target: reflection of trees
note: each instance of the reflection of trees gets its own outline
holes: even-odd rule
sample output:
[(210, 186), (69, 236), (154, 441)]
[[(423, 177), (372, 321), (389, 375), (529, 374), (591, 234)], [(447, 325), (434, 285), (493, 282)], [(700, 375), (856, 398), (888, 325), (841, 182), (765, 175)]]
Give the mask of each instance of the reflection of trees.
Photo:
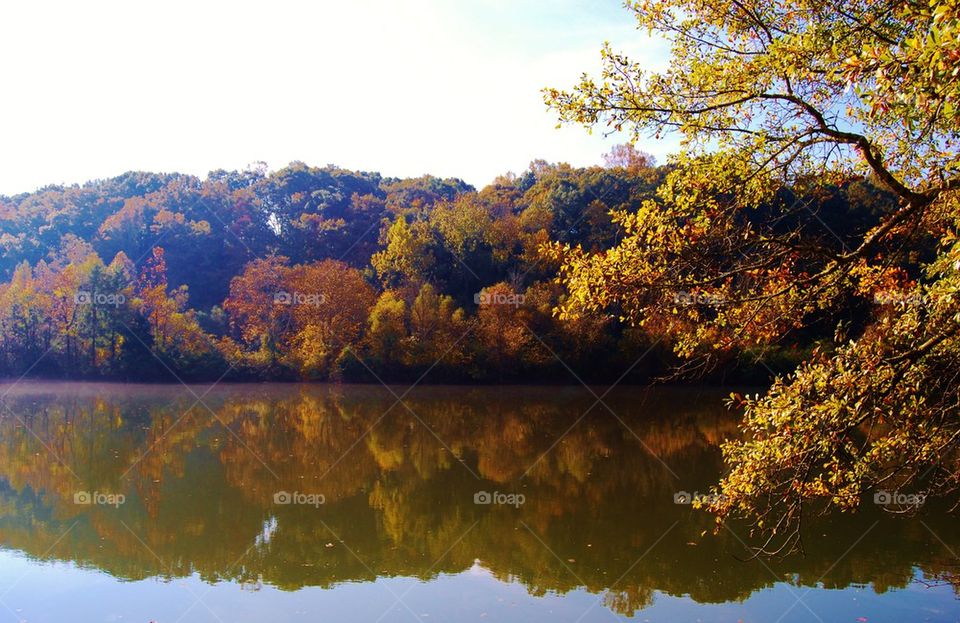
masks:
[[(762, 565), (736, 562), (732, 555), (743, 549), (727, 531), (712, 536), (713, 520), (702, 512), (671, 503), (675, 489), (704, 491), (716, 480), (720, 458), (715, 444), (736, 432), (735, 423), (724, 414), (673, 391), (613, 393), (607, 403), (633, 429), (629, 431), (600, 406), (570, 428), (593, 403), (592, 396), (570, 390), (474, 390), (431, 388), (413, 392), (405, 401), (417, 419), (382, 388), (219, 388), (204, 399), (217, 418), (187, 394), (161, 389), (92, 388), (15, 394), (5, 400), (30, 428), (9, 417), (0, 420), (0, 528), (2, 543), (36, 556), (74, 560), (126, 578), (199, 574), (207, 579), (261, 580), (286, 588), (370, 579), (377, 575), (429, 576), (468, 569), (477, 558), (499, 578), (521, 580), (532, 593), (563, 592), (579, 586), (604, 594), (605, 605), (625, 614), (649, 604), (655, 589), (704, 601), (741, 599), (777, 580), (839, 587), (872, 582), (877, 591), (907, 585), (917, 564), (930, 579), (952, 577), (951, 556), (920, 523), (886, 518), (851, 553), (834, 565), (835, 558), (873, 522), (870, 512), (816, 522), (807, 545), (808, 556), (770, 563), (777, 579)], [(73, 505), (76, 490), (122, 491), (129, 501), (118, 509)], [(527, 503), (519, 508), (477, 506), (472, 497), (477, 490), (524, 493)], [(322, 492), (327, 503), (320, 508), (273, 505), (274, 491)], [(951, 528), (930, 517), (924, 520), (944, 539), (960, 540)], [(667, 531), (667, 536), (637, 563), (637, 559)], [(483, 479), (478, 483), (461, 461)]]

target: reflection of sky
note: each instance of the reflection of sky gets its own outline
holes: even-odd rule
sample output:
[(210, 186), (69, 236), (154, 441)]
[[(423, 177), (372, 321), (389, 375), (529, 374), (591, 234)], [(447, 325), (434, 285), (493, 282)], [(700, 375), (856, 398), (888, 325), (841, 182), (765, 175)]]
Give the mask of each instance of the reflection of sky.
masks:
[[(596, 72), (604, 39), (651, 68), (664, 61), (664, 47), (634, 30), (632, 17), (618, 0), (427, 0), (324, 2), (225, 0), (172, 0), (159, 4), (115, 0), (93, 4), (54, 0), (5, 4), (1, 13), (0, 57), (12, 59), (0, 76), (6, 96), (0, 102), (0, 194), (27, 191), (46, 184), (109, 177), (130, 170), (179, 171), (201, 175), (218, 168), (235, 169), (263, 159), (274, 169), (298, 159), (321, 167), (328, 163), (395, 176), (458, 176), (479, 187), (505, 171), (521, 172), (535, 158), (581, 165), (595, 164), (614, 142), (576, 127), (555, 130), (556, 116), (544, 110), (541, 88), (571, 86), (583, 71)], [(651, 143), (642, 147), (663, 160), (671, 142)]]
[[(9, 551), (0, 553), (0, 598), (19, 620), (34, 622), (137, 622), (156, 621), (160, 623), (223, 622), (373, 621), (396, 622), (484, 621), (527, 622), (607, 622), (619, 619), (597, 601), (602, 597), (579, 589), (562, 595), (531, 596), (520, 583), (498, 581), (478, 563), (464, 573), (440, 576), (426, 583), (412, 578), (382, 578), (374, 582), (348, 582), (329, 589), (307, 588), (287, 593), (265, 585), (259, 590), (245, 590), (231, 581), (210, 586), (195, 576), (166, 582), (154, 579), (123, 583), (104, 573), (82, 569), (67, 563), (39, 564)], [(949, 586), (928, 588), (915, 582), (905, 589), (876, 594), (870, 587), (809, 590), (781, 584), (756, 592), (743, 603), (698, 604), (685, 597), (672, 597), (655, 591), (653, 603), (630, 620), (642, 621), (761, 622), (781, 622), (832, 621), (956, 621), (960, 606)], [(14, 616), (0, 605), (1, 621)], [(802, 596), (803, 604), (792, 605)]]

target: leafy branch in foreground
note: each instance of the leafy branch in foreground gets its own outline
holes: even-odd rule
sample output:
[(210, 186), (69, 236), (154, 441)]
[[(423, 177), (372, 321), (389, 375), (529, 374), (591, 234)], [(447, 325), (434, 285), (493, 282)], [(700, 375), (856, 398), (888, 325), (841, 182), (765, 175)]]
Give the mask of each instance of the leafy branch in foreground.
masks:
[[(957, 373), (960, 367), (957, 222), (960, 217), (960, 108), (960, 32), (957, 7), (951, 2), (767, 0), (648, 0), (627, 2), (639, 25), (671, 42), (670, 68), (651, 73), (606, 45), (601, 79), (584, 76), (572, 91), (547, 89), (544, 96), (563, 121), (641, 133), (679, 132), (683, 148), (665, 185), (635, 213), (613, 215), (627, 234), (616, 246), (595, 253), (572, 245), (552, 244), (569, 297), (556, 311), (563, 317), (611, 309), (627, 321), (670, 340), (696, 370), (738, 350), (761, 351), (824, 324), (837, 325), (838, 346), (820, 348), (791, 375), (776, 380), (766, 395), (745, 400), (745, 439), (725, 446), (730, 471), (720, 484), (719, 520), (735, 515), (750, 516), (763, 539), (758, 551), (772, 553), (797, 545), (804, 501), (824, 497), (843, 510), (856, 506), (863, 492), (874, 487), (913, 487), (945, 495), (956, 489), (960, 432)], [(862, 212), (855, 226), (838, 235), (830, 223), (843, 216), (815, 198), (829, 186), (847, 187), (866, 178), (885, 188), (892, 198), (889, 208)]]

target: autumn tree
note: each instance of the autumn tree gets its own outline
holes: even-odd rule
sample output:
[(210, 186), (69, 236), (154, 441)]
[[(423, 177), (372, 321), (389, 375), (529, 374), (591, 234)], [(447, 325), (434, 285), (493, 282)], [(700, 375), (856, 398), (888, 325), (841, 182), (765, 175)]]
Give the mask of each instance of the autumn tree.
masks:
[[(559, 313), (572, 317), (585, 310), (613, 309), (630, 322), (669, 337), (678, 352), (694, 361), (742, 349), (765, 350), (819, 319), (833, 319), (852, 306), (871, 312), (861, 327), (838, 326), (836, 345), (826, 343), (792, 375), (777, 378), (769, 392), (743, 400), (745, 439), (725, 446), (730, 470), (721, 483), (720, 517), (748, 515), (765, 535), (761, 552), (795, 545), (804, 500), (823, 497), (840, 508), (853, 508), (872, 487), (902, 488), (945, 495), (958, 485), (960, 339), (960, 246), (954, 234), (960, 215), (960, 100), (958, 5), (946, 0), (919, 3), (890, 0), (826, 3), (803, 0), (690, 2), (686, 0), (638, 0), (627, 3), (640, 28), (664, 37), (671, 45), (670, 67), (653, 73), (607, 46), (603, 49), (604, 70), (598, 79), (586, 75), (572, 91), (548, 89), (545, 97), (564, 121), (623, 130), (634, 136), (677, 132), (684, 146), (663, 186), (635, 212), (619, 211), (614, 217), (626, 235), (618, 245), (593, 253), (572, 245), (553, 247), (564, 262), (562, 278), (570, 293)], [(814, 206), (825, 185), (842, 186), (866, 178), (883, 187), (898, 200), (891, 208), (873, 213), (863, 226), (847, 233), (831, 232)]]
[(604, 163), (607, 168), (619, 168), (634, 171), (650, 169), (654, 167), (656, 160), (651, 154), (638, 150), (633, 143), (625, 143), (613, 147), (608, 153), (604, 155)]
[(465, 311), (456, 305), (452, 296), (440, 294), (433, 285), (426, 283), (420, 289), (410, 307), (410, 331), (409, 362), (415, 369), (424, 371), (435, 365), (442, 370), (457, 371), (462, 372), (468, 361), (467, 337), (471, 327)]
[(426, 222), (420, 221), (409, 224), (404, 216), (398, 216), (382, 235), (382, 244), (384, 248), (373, 255), (371, 264), (383, 284), (387, 287), (410, 283), (418, 283), (425, 280), (434, 264), (435, 259), (429, 248), (431, 243), (429, 230)]
[(346, 351), (358, 343), (375, 298), (375, 291), (364, 279), (360, 271), (336, 260), (325, 260), (315, 263), (295, 266), (291, 269), (286, 283), (289, 288), (286, 298), (273, 304), (288, 306), (293, 320), (292, 333), (289, 338), (289, 355), (292, 365), (304, 377), (327, 377), (338, 360), (349, 355)]
[(42, 355), (51, 338), (45, 326), (43, 310), (48, 306), (34, 279), (33, 271), (27, 262), (23, 262), (14, 272), (10, 282), (0, 286), (0, 345), (4, 366), (8, 370), (26, 369), (35, 364)]
[(213, 341), (198, 324), (195, 311), (188, 307), (189, 298), (187, 286), (183, 285), (172, 290), (168, 290), (165, 255), (163, 248), (156, 246), (141, 270), (136, 284), (134, 304), (150, 325), (153, 348), (157, 356), (170, 358), (175, 368), (188, 367), (196, 364), (198, 359), (218, 358)]
[(224, 302), (223, 308), (228, 315), (233, 337), (259, 354), (260, 365), (269, 366), (277, 361), (286, 334), (292, 326), (289, 307), (275, 304), (275, 300), (284, 292), (290, 269), (287, 257), (273, 255), (248, 263), (240, 274), (231, 279), (229, 296)]
[(542, 348), (537, 341), (537, 337), (530, 329), (530, 310), (524, 306), (525, 298), (522, 293), (518, 293), (508, 284), (502, 282), (483, 289), (477, 296), (478, 305), (476, 323), (476, 338), (481, 350), (481, 358), (487, 364), (488, 373), (494, 378), (500, 380), (515, 373), (524, 366), (527, 360)]
[(393, 291), (387, 290), (380, 295), (370, 312), (366, 332), (367, 351), (370, 355), (371, 363), (387, 373), (395, 372), (398, 364), (402, 364), (406, 356), (408, 331), (406, 326), (407, 316), (406, 302)]

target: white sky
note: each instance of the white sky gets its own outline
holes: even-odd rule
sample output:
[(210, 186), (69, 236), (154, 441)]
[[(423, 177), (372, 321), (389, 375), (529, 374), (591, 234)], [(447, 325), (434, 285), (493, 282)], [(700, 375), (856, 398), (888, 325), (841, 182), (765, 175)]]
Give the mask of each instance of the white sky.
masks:
[[(72, 183), (117, 175), (127, 170), (178, 171), (204, 176), (214, 168), (239, 169), (261, 159), (274, 169), (298, 159), (313, 165), (331, 164), (403, 177), (425, 174), (460, 177), (480, 188), (504, 171), (523, 171), (534, 158), (592, 165), (618, 140), (574, 126), (555, 130), (556, 118), (542, 103), (541, 87), (574, 85), (581, 72), (598, 70), (600, 44), (606, 40), (653, 68), (662, 67), (666, 47), (634, 29), (631, 15), (614, 0), (422, 0), (310, 2), (182, 1), (57, 2), (32, 0), (0, 4), (0, 194), (29, 191), (50, 183)], [(662, 160), (676, 144), (650, 141), (639, 146)]]

